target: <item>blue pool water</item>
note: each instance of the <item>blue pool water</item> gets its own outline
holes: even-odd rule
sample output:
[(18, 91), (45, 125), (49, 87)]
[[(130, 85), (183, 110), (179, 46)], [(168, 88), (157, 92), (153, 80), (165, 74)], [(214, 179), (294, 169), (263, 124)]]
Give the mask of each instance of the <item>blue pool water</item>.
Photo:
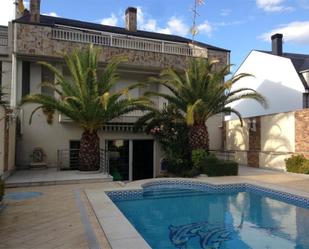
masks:
[(117, 206), (153, 249), (172, 249), (176, 248), (185, 249), (246, 249), (250, 248), (257, 249), (309, 249), (309, 209), (277, 200), (256, 191), (245, 191), (233, 190), (214, 193), (207, 191), (183, 187), (166, 185), (160, 185), (160, 188), (155, 187), (149, 187), (140, 192), (120, 197), (114, 194), (108, 194)]

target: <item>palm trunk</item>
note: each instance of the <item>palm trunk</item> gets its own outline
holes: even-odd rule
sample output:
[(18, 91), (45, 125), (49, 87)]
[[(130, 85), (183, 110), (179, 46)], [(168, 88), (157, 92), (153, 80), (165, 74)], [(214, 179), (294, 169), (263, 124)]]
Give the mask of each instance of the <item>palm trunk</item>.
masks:
[(99, 138), (96, 132), (94, 132), (84, 131), (82, 135), (80, 146), (79, 157), (79, 170), (84, 171), (94, 171), (99, 169), (100, 165), (100, 155), (99, 142)]
[(194, 124), (191, 128), (190, 126), (189, 137), (189, 143), (192, 150), (197, 149), (204, 149), (208, 151), (209, 149), (209, 137), (207, 127), (205, 124)]

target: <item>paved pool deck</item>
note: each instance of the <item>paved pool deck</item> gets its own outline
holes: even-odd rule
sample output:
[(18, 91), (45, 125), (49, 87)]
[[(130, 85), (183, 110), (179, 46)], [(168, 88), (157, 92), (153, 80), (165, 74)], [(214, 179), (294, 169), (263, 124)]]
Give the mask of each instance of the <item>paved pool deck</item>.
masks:
[[(4, 200), (5, 207), (0, 211), (0, 249), (80, 249), (84, 248), (99, 249), (107, 249), (112, 248), (110, 243), (107, 238), (112, 236), (117, 243), (113, 243), (113, 249), (117, 248), (127, 248), (132, 249), (136, 240), (131, 238), (131, 244), (122, 244), (126, 240), (121, 240), (121, 234), (123, 231), (118, 230), (114, 223), (109, 224), (102, 219), (107, 214), (112, 214), (113, 211), (105, 209), (100, 203), (102, 200), (102, 191), (107, 190), (116, 189), (139, 188), (146, 180), (124, 184), (113, 182), (104, 182), (71, 184), (44, 186), (32, 186), (6, 189), (7, 193), (31, 191), (41, 192), (43, 195), (27, 200)], [(223, 183), (246, 182), (274, 188), (288, 190), (292, 193), (297, 193), (309, 197), (309, 176), (299, 175), (273, 171), (243, 167), (240, 167), (239, 176), (223, 177), (200, 177), (196, 180), (217, 184)], [(136, 233), (131, 233), (132, 236), (136, 237)], [(102, 227), (107, 230), (103, 231)], [(102, 210), (106, 210), (105, 214)]]
[(65, 170), (59, 171), (55, 168), (49, 168), (45, 169), (37, 169), (17, 170), (10, 175), (5, 181), (7, 187), (26, 187), (33, 186), (54, 185), (61, 184), (59, 185), (67, 184), (82, 183), (105, 182), (112, 181), (112, 177), (109, 175), (98, 171), (92, 172), (86, 172), (88, 171), (83, 172), (76, 170)]

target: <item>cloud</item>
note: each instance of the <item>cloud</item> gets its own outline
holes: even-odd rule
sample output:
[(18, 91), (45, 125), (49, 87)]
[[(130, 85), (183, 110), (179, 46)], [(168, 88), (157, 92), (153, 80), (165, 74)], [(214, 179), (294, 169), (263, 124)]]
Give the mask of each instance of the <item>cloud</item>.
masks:
[(213, 25), (218, 27), (221, 26), (219, 27), (224, 27), (228, 26), (237, 25), (244, 24), (245, 22), (246, 21), (237, 20), (235, 21), (224, 21), (213, 23)]
[(222, 16), (226, 16), (230, 15), (232, 11), (230, 10), (232, 9), (221, 9), (220, 12), (221, 17)]
[(261, 35), (259, 38), (265, 41), (270, 41), (271, 34), (272, 35), (276, 33), (282, 33), (283, 35), (284, 41), (288, 42), (292, 42), (305, 45), (309, 45), (309, 21), (305, 21), (301, 22), (296, 21), (285, 25), (282, 25), (279, 27)]
[(257, 7), (265, 11), (266, 12), (277, 12), (290, 11), (294, 9), (291, 7), (285, 6), (283, 3), (286, 1), (284, 0), (256, 0), (256, 3)]
[(150, 17), (149, 16), (142, 8), (143, 7), (137, 7), (137, 19), (138, 29), (168, 34), (173, 34), (177, 35), (186, 36), (189, 32), (189, 26), (180, 18), (173, 16), (168, 19), (167, 23), (163, 26), (159, 26), (158, 21)]
[(211, 36), (213, 29), (209, 22), (207, 20), (205, 21), (201, 24), (197, 26), (198, 31), (199, 33), (203, 33), (207, 35), (207, 36)]
[(307, 9), (309, 9), (309, 0), (299, 0), (299, 4), (302, 8)]
[(15, 7), (13, 3), (13, 1), (9, 1), (5, 0), (7, 1), (1, 1), (0, 16), (0, 25), (4, 25), (7, 26), (9, 21), (10, 21), (15, 18)]
[(42, 14), (45, 15), (55, 17), (61, 17), (55, 12), (48, 12), (50, 13), (46, 13)]
[(117, 26), (118, 20), (118, 19), (114, 13), (112, 13), (110, 17), (104, 18), (102, 19), (100, 23), (104, 25), (115, 26)]

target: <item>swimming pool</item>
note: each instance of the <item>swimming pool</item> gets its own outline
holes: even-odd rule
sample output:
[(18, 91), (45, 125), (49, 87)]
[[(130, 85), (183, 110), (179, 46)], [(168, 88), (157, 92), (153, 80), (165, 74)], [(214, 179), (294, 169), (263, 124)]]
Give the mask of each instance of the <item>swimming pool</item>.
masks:
[(305, 198), (248, 184), (231, 184), (216, 186), (204, 183), (190, 182), (159, 181), (145, 184), (141, 190), (113, 191), (106, 193), (152, 248), (157, 249), (170, 249), (174, 248), (187, 249), (245, 249), (249, 248), (258, 249), (262, 248), (269, 249), (288, 248), (299, 249), (309, 248), (309, 200)]

